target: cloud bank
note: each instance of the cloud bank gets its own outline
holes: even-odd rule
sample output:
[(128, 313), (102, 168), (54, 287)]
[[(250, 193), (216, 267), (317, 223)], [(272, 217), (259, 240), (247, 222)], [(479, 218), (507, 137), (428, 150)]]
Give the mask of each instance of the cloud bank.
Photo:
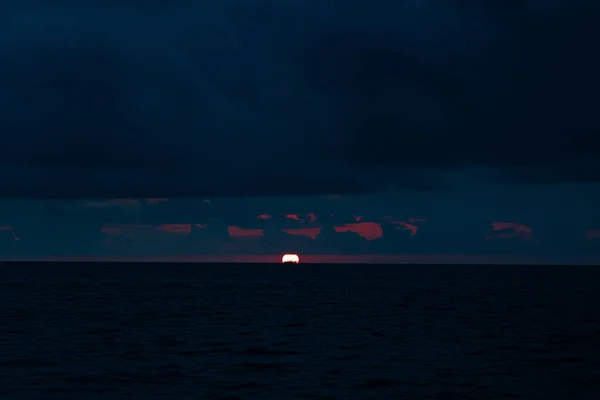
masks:
[(465, 179), (517, 184), (594, 181), (600, 178), (597, 108), (600, 102), (599, 56), (593, 38), (600, 34), (600, 6), (581, 1), (482, 1), (474, 5), (467, 1), (288, 1), (284, 2), (228, 0), (214, 2), (68, 1), (52, 2), (13, 0), (0, 5), (0, 109), (0, 159), (1, 197), (158, 197), (220, 195), (276, 195), (378, 192), (387, 188), (446, 189)]

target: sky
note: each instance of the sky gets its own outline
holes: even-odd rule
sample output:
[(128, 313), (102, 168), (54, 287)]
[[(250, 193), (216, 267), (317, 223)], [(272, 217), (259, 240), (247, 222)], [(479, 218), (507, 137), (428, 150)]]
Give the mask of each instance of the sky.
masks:
[(0, 258), (66, 256), (143, 257), (236, 257), (245, 260), (274, 259), (287, 250), (324, 260), (466, 261), (598, 262), (600, 258), (600, 114), (600, 59), (594, 38), (600, 35), (600, 3), (581, 0), (379, 0), (375, 1), (339, 0), (104, 1), (94, 0), (4, 0), (0, 10)]

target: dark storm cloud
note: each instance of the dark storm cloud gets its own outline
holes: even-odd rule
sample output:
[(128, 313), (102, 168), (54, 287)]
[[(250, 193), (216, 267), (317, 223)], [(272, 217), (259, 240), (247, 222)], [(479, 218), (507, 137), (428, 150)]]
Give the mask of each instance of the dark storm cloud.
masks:
[[(410, 52), (408, 44), (386, 35), (364, 41), (364, 32), (355, 33), (350, 28), (348, 45), (340, 47), (332, 46), (337, 39), (323, 41), (322, 56), (325, 65), (339, 64), (323, 80), (335, 90), (346, 90), (352, 111), (348, 114), (347, 126), (349, 138), (347, 149), (354, 161), (361, 165), (375, 164), (460, 166), (473, 165), (488, 167), (534, 167), (530, 174), (541, 175), (543, 182), (549, 179), (564, 180), (579, 179), (583, 171), (586, 180), (597, 180), (600, 176), (597, 162), (582, 168), (581, 160), (587, 161), (598, 156), (598, 128), (597, 109), (600, 104), (600, 80), (596, 72), (600, 66), (598, 53), (593, 51), (595, 38), (600, 34), (598, 7), (586, 10), (574, 4), (571, 8), (554, 13), (537, 12), (488, 14), (489, 30), (473, 24), (473, 13), (460, 13), (449, 21), (439, 18), (443, 28), (449, 29), (446, 35), (431, 25), (432, 43), (418, 39), (421, 49)], [(428, 60), (431, 53), (448, 56)], [(482, 44), (481, 35), (489, 37)], [(594, 167), (595, 173), (584, 173)]]
[(597, 150), (598, 56), (592, 39), (600, 31), (598, 6), (582, 6), (583, 2), (483, 1), (352, 1), (286, 2), (223, 0), (218, 2), (54, 1), (3, 1), (0, 34), (0, 132), (0, 196), (114, 196), (269, 195), (372, 192), (391, 187), (434, 189), (448, 187), (449, 167), (495, 169), (499, 174), (488, 179), (538, 181), (598, 180)]

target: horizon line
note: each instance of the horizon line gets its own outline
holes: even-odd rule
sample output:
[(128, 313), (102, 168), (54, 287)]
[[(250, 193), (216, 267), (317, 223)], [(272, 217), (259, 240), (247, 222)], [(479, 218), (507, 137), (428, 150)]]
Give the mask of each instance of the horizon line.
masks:
[[(335, 254), (309, 254), (300, 256), (300, 264), (386, 264), (409, 265), (492, 265), (525, 266), (580, 265), (585, 266), (600, 265), (600, 260), (578, 257), (551, 257), (504, 255), (493, 254), (481, 255), (455, 254), (378, 254), (353, 255)], [(192, 255), (170, 256), (108, 256), (61, 255), (47, 256), (25, 256), (0, 258), (0, 263), (24, 263), (28, 262), (45, 263), (67, 262), (72, 263), (186, 263), (209, 264), (281, 264), (281, 258), (284, 253), (279, 254), (250, 255)]]

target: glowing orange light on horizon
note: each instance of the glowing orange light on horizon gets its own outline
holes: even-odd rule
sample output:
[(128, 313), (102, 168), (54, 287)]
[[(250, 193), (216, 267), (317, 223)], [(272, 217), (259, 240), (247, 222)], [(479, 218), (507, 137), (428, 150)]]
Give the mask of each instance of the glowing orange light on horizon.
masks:
[(299, 262), (299, 256), (296, 254), (284, 254), (282, 258), (282, 263), (294, 263), (298, 264)]

